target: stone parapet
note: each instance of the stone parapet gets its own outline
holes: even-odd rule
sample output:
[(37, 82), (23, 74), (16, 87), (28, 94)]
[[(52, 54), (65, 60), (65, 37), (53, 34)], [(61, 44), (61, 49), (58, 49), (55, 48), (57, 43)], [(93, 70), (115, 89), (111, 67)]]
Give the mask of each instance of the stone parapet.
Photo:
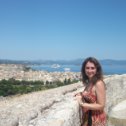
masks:
[[(8, 97), (7, 99), (3, 98), (0, 102), (0, 126), (80, 126), (80, 115), (81, 117), (79, 110), (80, 110), (79, 106), (77, 102), (73, 97), (75, 93), (83, 90), (82, 85), (83, 87), (82, 83), (75, 83), (77, 84), (73, 84), (57, 88), (44, 91), (35, 92), (28, 94), (19, 96), (15, 96), (12, 98)], [(125, 103), (126, 97), (125, 89), (126, 91), (126, 75), (114, 75), (106, 77), (105, 76), (104, 82), (105, 80), (106, 88), (106, 105), (105, 110), (108, 116), (108, 122), (107, 126), (123, 126), (125, 125), (126, 119), (121, 117), (123, 113), (123, 117), (126, 117), (126, 113), (121, 109), (118, 109), (118, 111), (115, 111), (117, 107), (119, 106), (123, 106), (124, 110)], [(115, 116), (115, 112), (117, 116), (119, 117)], [(120, 122), (123, 120), (123, 123)], [(123, 112), (121, 115), (121, 111)], [(118, 121), (118, 125), (117, 124)]]
[(0, 126), (73, 126), (73, 122), (75, 123), (74, 126), (75, 126), (80, 123), (79, 116), (79, 112), (78, 114), (79, 107), (77, 101), (74, 100), (74, 93), (72, 92), (76, 92), (78, 88), (82, 86), (81, 83), (75, 83), (77, 84), (73, 84), (61, 87), (55, 89), (51, 89), (49, 90), (36, 92), (20, 96), (16, 96), (12, 98), (10, 98), (4, 99), (0, 101), (0, 117), (1, 121), (0, 122)]
[[(126, 115), (126, 107), (124, 107), (126, 102), (125, 103), (126, 97), (126, 74), (122, 74), (124, 75), (113, 75), (106, 77), (105, 81), (106, 85), (106, 95), (107, 93), (106, 102), (106, 112), (108, 116), (108, 126), (126, 126), (126, 117), (125, 119)], [(120, 109), (116, 110), (117, 106), (118, 106), (118, 109), (120, 105)], [(123, 116), (124, 117), (122, 120), (122, 114)], [(122, 113), (122, 112), (124, 108), (124, 112)], [(122, 105), (123, 107), (123, 108), (121, 107)], [(116, 116), (117, 115), (119, 116)]]

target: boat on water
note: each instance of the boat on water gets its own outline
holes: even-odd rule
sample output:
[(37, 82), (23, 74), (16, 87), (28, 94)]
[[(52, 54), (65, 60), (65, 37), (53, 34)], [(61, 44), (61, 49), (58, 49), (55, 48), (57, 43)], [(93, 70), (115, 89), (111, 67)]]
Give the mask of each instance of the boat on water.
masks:
[(58, 64), (53, 64), (52, 63), (51, 68), (59, 68), (61, 66)]
[(64, 68), (65, 73), (66, 72), (70, 72), (72, 70), (69, 68)]

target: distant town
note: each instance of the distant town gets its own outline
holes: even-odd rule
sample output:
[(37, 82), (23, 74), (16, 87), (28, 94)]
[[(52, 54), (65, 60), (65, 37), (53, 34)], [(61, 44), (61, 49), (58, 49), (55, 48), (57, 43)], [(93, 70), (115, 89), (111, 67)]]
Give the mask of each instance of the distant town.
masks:
[[(59, 67), (59, 64), (68, 64), (81, 65), (83, 61), (83, 59), (79, 59), (67, 61), (63, 60), (55, 61), (51, 60), (47, 60), (29, 61), (25, 61), (9, 60), (5, 60), (1, 59), (0, 62), (0, 80), (4, 79), (8, 80), (8, 79), (12, 78), (16, 80), (34, 81), (38, 81), (38, 80), (46, 82), (47, 81), (52, 82), (56, 81), (60, 81), (62, 82), (66, 79), (76, 80), (80, 80), (80, 72), (72, 72), (66, 68), (64, 72), (52, 72), (36, 70), (33, 70), (29, 67), (27, 66), (37, 64), (37, 65), (46, 64), (54, 64), (50, 67)], [(109, 60), (101, 60), (99, 61), (103, 64), (114, 65), (118, 64), (122, 65), (126, 65), (126, 60), (111, 60), (107, 59)]]
[(80, 78), (80, 72), (72, 72), (68, 71), (64, 72), (55, 72), (39, 71), (33, 70), (26, 66), (27, 65), (21, 64), (0, 64), (0, 80), (7, 79), (5, 80), (10, 80), (8, 79), (12, 78), (16, 80), (23, 81), (21, 80), (30, 81), (40, 81), (47, 82), (45, 81), (52, 82), (59, 81), (63, 82), (66, 79), (70, 79), (71, 81), (74, 80), (79, 80)]

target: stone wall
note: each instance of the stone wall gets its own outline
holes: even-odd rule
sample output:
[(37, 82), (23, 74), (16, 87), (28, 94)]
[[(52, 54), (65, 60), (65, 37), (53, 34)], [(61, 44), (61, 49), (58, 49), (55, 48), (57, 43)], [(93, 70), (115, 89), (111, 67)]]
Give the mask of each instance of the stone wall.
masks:
[[(82, 83), (75, 83), (77, 84), (73, 84), (66, 86), (64, 86), (59, 88), (36, 92), (24, 95), (19, 96), (15, 96), (11, 98), (8, 98), (0, 100), (0, 126), (80, 126), (80, 117), (81, 115), (79, 106), (77, 102), (73, 97), (75, 93), (83, 90), (82, 85), (83, 87)], [(115, 108), (114, 107), (125, 100), (126, 100), (126, 92), (125, 94), (126, 86), (126, 75), (112, 75), (114, 76), (109, 76), (105, 77), (107, 99), (106, 97), (106, 106), (105, 110), (108, 115), (108, 126), (117, 126), (117, 122), (116, 124), (113, 124), (117, 121), (112, 121), (115, 119), (120, 121), (120, 117), (114, 117), (113, 113), (115, 112)], [(124, 117), (123, 122), (123, 123), (119, 122), (118, 126), (124, 126), (125, 122), (126, 119)], [(124, 101), (123, 106), (125, 106), (124, 103), (125, 103)]]
[[(126, 126), (126, 106), (124, 101), (126, 100), (126, 74), (122, 74), (124, 75), (114, 75), (106, 77), (105, 81), (106, 85), (106, 95), (107, 93), (106, 102), (106, 111), (108, 115), (108, 125), (111, 126)], [(123, 119), (121, 115), (123, 114)], [(121, 107), (116, 107), (116, 106), (120, 106)], [(123, 111), (124, 113), (121, 112)]]
[(72, 84), (70, 85), (44, 91), (41, 91), (28, 94), (19, 96), (16, 96), (12, 98), (7, 98), (0, 101), (0, 126), (72, 126), (70, 125), (75, 126), (79, 125), (80, 122), (79, 113), (78, 114), (79, 108), (78, 104), (74, 99), (74, 93), (72, 92), (75, 92), (82, 86), (81, 83), (75, 83), (77, 84)]

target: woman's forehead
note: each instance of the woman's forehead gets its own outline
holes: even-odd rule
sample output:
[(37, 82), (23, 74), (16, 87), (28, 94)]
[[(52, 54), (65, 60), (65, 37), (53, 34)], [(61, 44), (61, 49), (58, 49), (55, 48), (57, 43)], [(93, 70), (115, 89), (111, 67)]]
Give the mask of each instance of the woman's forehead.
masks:
[(86, 66), (94, 66), (96, 65), (92, 62), (88, 61), (86, 64)]

